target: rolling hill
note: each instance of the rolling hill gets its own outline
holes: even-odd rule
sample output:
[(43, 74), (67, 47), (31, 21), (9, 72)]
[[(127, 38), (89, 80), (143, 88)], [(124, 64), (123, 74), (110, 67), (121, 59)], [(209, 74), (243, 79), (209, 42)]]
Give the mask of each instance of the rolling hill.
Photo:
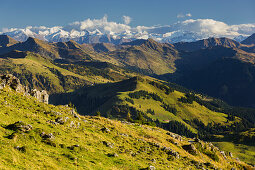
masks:
[(132, 75), (133, 73), (125, 71), (120, 68), (104, 63), (100, 62), (96, 62), (87, 64), (87, 62), (82, 62), (74, 64), (70, 63), (66, 64), (56, 63), (47, 57), (44, 57), (38, 54), (31, 52), (12, 51), (12, 52), (0, 56), (0, 73), (4, 74), (7, 72), (13, 74), (19, 78), (23, 84), (28, 86), (32, 88), (36, 88), (40, 90), (45, 89), (50, 93), (57, 93), (71, 91), (77, 89), (86, 85), (90, 85), (96, 83), (103, 83), (117, 81), (122, 80)]
[[(225, 110), (219, 105), (215, 106), (214, 100), (215, 99), (198, 94), (180, 92), (171, 87), (164, 84), (155, 79), (147, 77), (134, 77), (120, 82), (96, 85), (91, 87), (85, 87), (70, 93), (52, 95), (49, 102), (56, 104), (65, 104), (72, 103), (80, 114), (86, 115), (89, 113), (93, 115), (99, 112), (104, 116), (113, 118), (124, 119), (128, 117), (132, 120), (140, 120), (138, 116), (144, 116), (144, 121), (153, 123), (157, 122), (162, 124), (176, 121), (187, 127), (190, 132), (188, 135), (193, 136), (200, 130), (200, 126), (196, 125), (196, 119), (204, 126), (207, 126), (212, 123), (221, 126), (232, 126), (232, 124), (242, 121), (238, 117), (229, 122), (228, 118), (229, 116), (225, 113), (221, 113)], [(252, 122), (254, 125), (254, 120)]]
[(123, 48), (108, 52), (106, 55), (111, 57), (115, 59), (124, 64), (124, 67), (141, 73), (148, 74), (160, 74), (171, 73), (175, 71), (175, 67), (174, 62), (178, 57), (178, 51), (174, 49), (172, 45), (170, 44), (162, 44), (150, 39), (146, 40), (136, 40), (132, 42), (128, 43), (123, 43), (122, 47)]
[(198, 139), (190, 139), (164, 130), (160, 128), (123, 121), (110, 120), (105, 118), (99, 117), (81, 116), (76, 113), (73, 108), (66, 106), (54, 106), (39, 102), (32, 97), (26, 97), (7, 86), (0, 90), (0, 129), (1, 148), (0, 149), (0, 168), (7, 169), (25, 169), (29, 168), (36, 169), (40, 168), (51, 169), (61, 169), (63, 168), (74, 169), (149, 169), (153, 168), (162, 169), (189, 168), (193, 169), (202, 168), (218, 168), (229, 169), (233, 168), (242, 169), (253, 168), (239, 160), (236, 155), (229, 152), (225, 152), (220, 150), (212, 144)]

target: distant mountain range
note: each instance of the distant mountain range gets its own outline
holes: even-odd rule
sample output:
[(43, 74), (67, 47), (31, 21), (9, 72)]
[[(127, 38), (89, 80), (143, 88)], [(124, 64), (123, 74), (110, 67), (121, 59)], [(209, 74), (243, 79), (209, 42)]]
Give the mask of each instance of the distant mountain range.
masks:
[[(80, 44), (72, 40), (65, 42), (49, 42), (30, 37), (26, 41), (22, 42), (17, 41), (6, 35), (0, 35), (0, 57), (3, 63), (2, 67), (15, 75), (21, 74), (15, 64), (27, 62), (22, 60), (19, 62), (13, 59), (20, 58), (27, 58), (30, 63), (31, 58), (38, 58), (39, 55), (57, 66), (47, 64), (46, 70), (51, 66), (59, 71), (49, 71), (57, 75), (60, 82), (65, 82), (63, 78), (58, 76), (66, 74), (59, 67), (67, 68), (71, 71), (81, 74), (83, 68), (93, 70), (93, 74), (84, 72), (83, 75), (90, 75), (90, 78), (86, 77), (80, 77), (72, 74), (72, 78), (86, 80), (87, 84), (92, 84), (99, 80), (94, 80), (93, 76), (97, 74), (104, 74), (101, 82), (105, 81), (119, 80), (129, 75), (124, 70), (128, 70), (134, 72), (151, 76), (179, 84), (183, 86), (224, 100), (231, 104), (241, 106), (250, 106), (255, 107), (255, 103), (251, 100), (255, 97), (255, 69), (254, 65), (255, 61), (255, 55), (254, 34), (249, 37), (241, 42), (241, 43), (228, 38), (210, 38), (192, 42), (181, 42), (172, 44), (168, 43), (160, 43), (152, 39), (139, 39), (118, 45), (111, 43), (102, 43)], [(39, 74), (35, 70), (28, 66), (29, 73), (26, 79), (32, 82), (32, 80), (29, 76)], [(77, 86), (71, 83), (69, 85), (59, 84), (64, 89)], [(103, 73), (101, 67), (106, 68), (110, 71)], [(51, 84), (40, 85), (40, 87), (51, 87)], [(43, 78), (39, 78), (47, 80), (43, 74)], [(109, 67), (109, 64), (115, 67)], [(85, 83), (83, 81), (80, 85)]]
[(5, 34), (19, 41), (26, 41), (28, 37), (31, 37), (50, 42), (65, 42), (71, 40), (73, 40), (80, 44), (87, 43), (107, 43), (120, 44), (124, 42), (129, 42), (138, 39), (146, 39), (151, 38), (159, 42), (175, 43), (180, 42), (192, 42), (213, 37), (217, 38), (226, 37), (240, 42), (255, 32), (255, 24), (228, 25), (222, 22), (209, 19), (200, 19), (194, 20), (192, 19), (165, 26), (150, 26), (152, 27), (142, 26), (133, 27), (124, 24), (108, 21), (106, 16), (101, 19), (93, 19), (95, 20), (88, 19), (84, 21), (71, 23), (66, 26), (44, 27), (45, 26), (35, 27), (29, 26), (25, 28), (16, 28), (4, 29), (1, 34)]

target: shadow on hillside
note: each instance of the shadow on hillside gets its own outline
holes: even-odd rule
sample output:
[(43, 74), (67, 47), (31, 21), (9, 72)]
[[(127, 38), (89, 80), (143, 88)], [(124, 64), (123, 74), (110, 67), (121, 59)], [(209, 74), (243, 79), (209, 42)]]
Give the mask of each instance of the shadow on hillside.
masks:
[(123, 81), (114, 83), (98, 84), (81, 88), (73, 92), (67, 93), (54, 94), (50, 95), (49, 102), (50, 103), (56, 105), (65, 105), (71, 103), (75, 106), (78, 112), (83, 115), (90, 115), (97, 111), (101, 106), (107, 102), (119, 100), (116, 97), (118, 93), (127, 91), (131, 91), (135, 90), (137, 83), (138, 77), (134, 77)]

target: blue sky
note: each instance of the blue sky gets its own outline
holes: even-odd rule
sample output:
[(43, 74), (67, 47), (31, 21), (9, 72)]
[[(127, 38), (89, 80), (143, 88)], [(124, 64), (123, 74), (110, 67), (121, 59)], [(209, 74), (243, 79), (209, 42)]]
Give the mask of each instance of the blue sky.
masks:
[[(255, 23), (255, 0), (179, 0), (175, 1), (171, 0), (0, 0), (0, 29), (5, 28), (16, 27), (21, 28), (29, 25), (34, 26), (38, 26), (42, 25), (47, 26), (64, 25), (76, 21), (80, 21), (90, 18), (92, 19), (97, 18), (101, 18), (107, 13), (109, 21), (122, 22), (122, 16), (126, 15), (132, 18), (131, 26), (143, 25), (147, 26), (158, 25), (168, 25), (176, 22), (180, 20), (201, 18), (203, 19), (208, 18), (224, 22), (228, 24), (236, 24)], [(192, 17), (184, 16), (191, 13)], [(177, 18), (178, 14), (186, 17), (181, 17)]]

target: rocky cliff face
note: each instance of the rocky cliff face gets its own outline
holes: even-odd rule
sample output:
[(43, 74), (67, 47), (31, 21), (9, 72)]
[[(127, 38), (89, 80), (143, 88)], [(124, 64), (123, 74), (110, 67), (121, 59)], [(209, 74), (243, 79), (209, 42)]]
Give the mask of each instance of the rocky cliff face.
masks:
[(16, 91), (17, 92), (22, 93), (27, 96), (31, 96), (35, 97), (38, 101), (49, 104), (48, 103), (49, 96), (48, 93), (44, 90), (40, 91), (36, 89), (31, 90), (26, 86), (24, 86), (21, 84), (19, 79), (11, 74), (8, 74), (4, 75), (0, 75), (0, 89), (2, 89), (6, 87), (7, 86)]

